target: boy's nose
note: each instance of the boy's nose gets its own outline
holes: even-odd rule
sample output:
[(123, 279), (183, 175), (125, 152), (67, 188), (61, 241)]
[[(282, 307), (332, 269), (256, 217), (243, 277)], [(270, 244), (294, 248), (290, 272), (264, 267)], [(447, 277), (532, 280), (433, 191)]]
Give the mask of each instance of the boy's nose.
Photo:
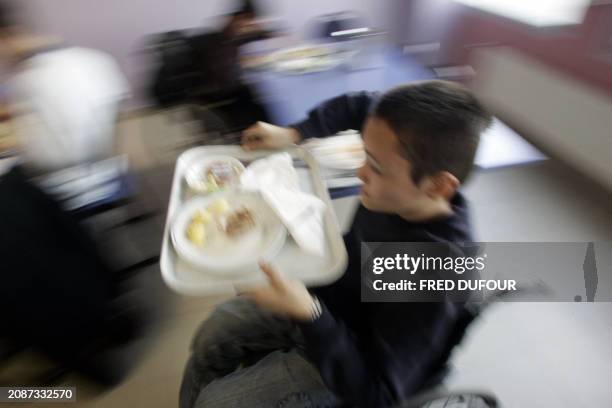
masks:
[(360, 167), (357, 172), (357, 176), (359, 179), (365, 183), (367, 183), (367, 179), (365, 165), (361, 167)]

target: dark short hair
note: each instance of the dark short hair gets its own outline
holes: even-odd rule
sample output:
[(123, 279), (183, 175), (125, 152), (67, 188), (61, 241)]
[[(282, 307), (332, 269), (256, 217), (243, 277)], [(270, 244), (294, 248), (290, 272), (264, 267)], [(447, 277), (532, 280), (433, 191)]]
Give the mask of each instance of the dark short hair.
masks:
[(490, 114), (470, 91), (462, 85), (447, 81), (433, 80), (396, 87), (383, 94), (373, 109), (374, 116), (385, 121), (396, 135), (401, 146), (401, 153), (411, 163), (413, 180), (418, 183), (423, 177), (447, 170), (463, 183), (471, 172), (481, 132), (491, 125), (492, 118)]

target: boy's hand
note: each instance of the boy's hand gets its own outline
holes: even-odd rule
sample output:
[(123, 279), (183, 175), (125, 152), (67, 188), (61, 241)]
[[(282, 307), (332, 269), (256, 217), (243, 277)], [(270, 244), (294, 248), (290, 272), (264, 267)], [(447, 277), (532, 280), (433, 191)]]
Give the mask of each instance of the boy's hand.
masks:
[(259, 306), (279, 314), (283, 314), (297, 320), (308, 320), (312, 317), (313, 303), (313, 299), (303, 283), (299, 281), (287, 278), (281, 273), (276, 271), (266, 264), (260, 264), (262, 271), (267, 275), (270, 285), (266, 287), (251, 290), (243, 294), (254, 301)]
[(242, 147), (247, 150), (268, 149), (280, 149), (294, 143), (298, 143), (301, 139), (299, 132), (295, 129), (276, 126), (265, 122), (258, 122), (242, 132)]

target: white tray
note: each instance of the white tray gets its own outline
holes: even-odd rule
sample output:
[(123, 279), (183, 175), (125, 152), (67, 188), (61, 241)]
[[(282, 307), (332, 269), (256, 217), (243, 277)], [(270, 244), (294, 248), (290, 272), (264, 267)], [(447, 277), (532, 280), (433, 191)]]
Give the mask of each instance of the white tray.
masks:
[[(186, 165), (199, 156), (228, 155), (237, 158), (246, 164), (252, 161), (278, 152), (262, 151), (248, 152), (237, 146), (209, 146), (189, 149), (178, 158), (174, 174), (160, 258), (160, 266), (163, 279), (170, 288), (182, 294), (199, 296), (235, 293), (254, 284), (261, 284), (264, 280), (264, 274), (256, 270), (241, 277), (230, 276), (224, 277), (200, 270), (179, 259), (173, 247), (169, 232), (176, 213), (182, 204), (193, 195), (187, 187), (183, 177)], [(285, 150), (293, 157), (300, 180), (300, 186), (303, 191), (315, 195), (325, 202), (326, 208), (324, 215), (326, 247), (326, 253), (324, 257), (311, 256), (301, 251), (289, 236), (281, 252), (272, 260), (272, 265), (287, 275), (297, 278), (309, 286), (328, 284), (338, 279), (343, 274), (347, 261), (347, 255), (337, 219), (333, 210), (327, 188), (321, 177), (319, 166), (313, 156), (307, 151), (299, 147), (291, 147)]]

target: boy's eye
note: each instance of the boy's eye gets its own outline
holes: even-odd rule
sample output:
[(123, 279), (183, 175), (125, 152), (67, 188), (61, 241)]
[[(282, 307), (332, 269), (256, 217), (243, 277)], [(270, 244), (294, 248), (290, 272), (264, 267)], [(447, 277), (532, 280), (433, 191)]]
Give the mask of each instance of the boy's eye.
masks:
[(376, 166), (372, 164), (372, 163), (368, 161), (367, 163), (369, 168), (376, 174), (380, 175), (382, 174), (380, 169)]

